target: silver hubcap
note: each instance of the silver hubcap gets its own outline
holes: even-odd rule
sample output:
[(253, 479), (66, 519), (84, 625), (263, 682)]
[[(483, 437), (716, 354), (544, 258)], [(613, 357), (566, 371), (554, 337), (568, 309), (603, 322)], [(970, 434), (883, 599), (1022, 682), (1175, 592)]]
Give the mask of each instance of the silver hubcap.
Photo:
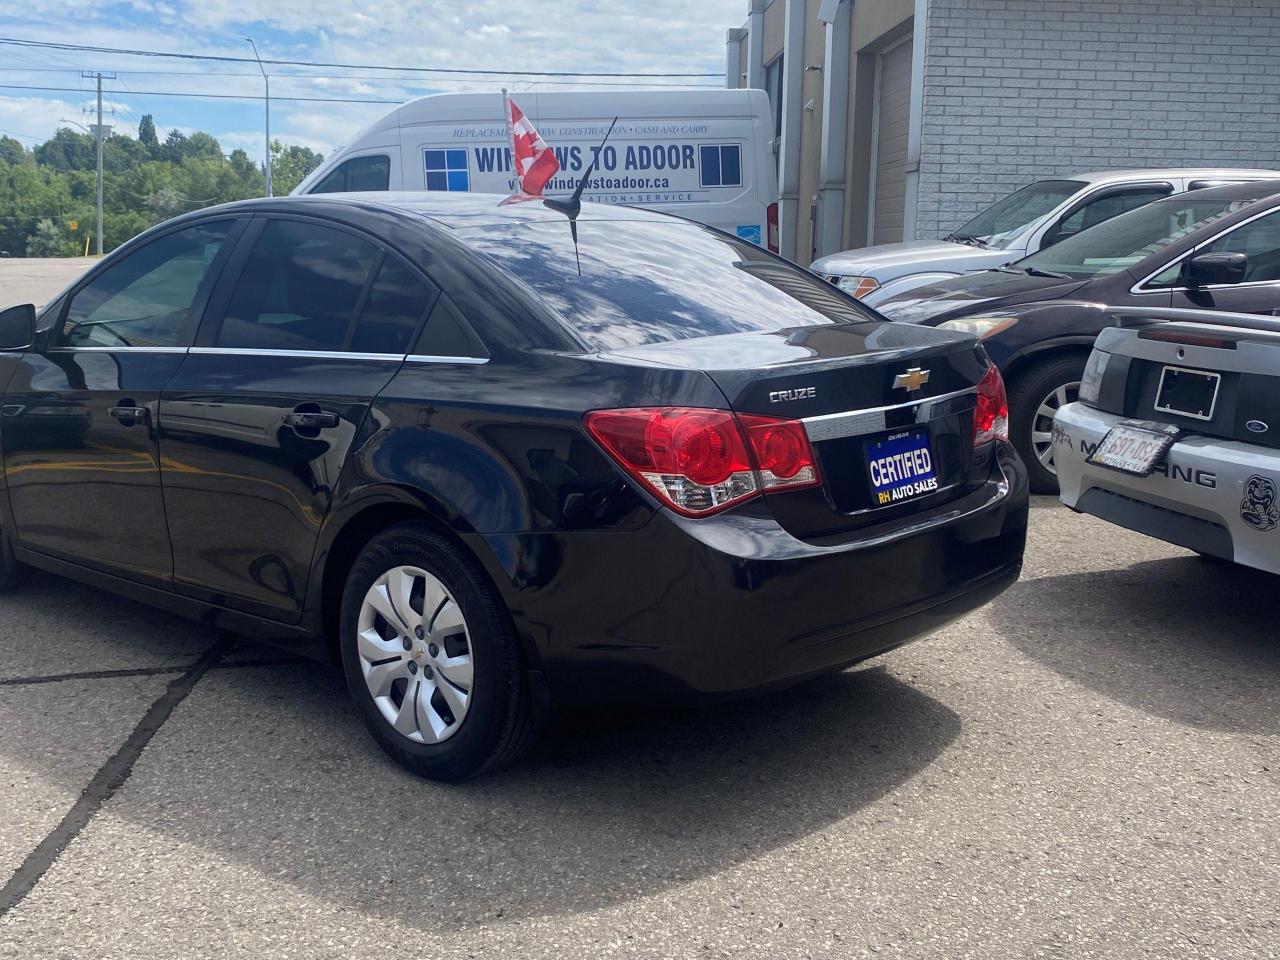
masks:
[(459, 605), (439, 579), (418, 567), (398, 566), (381, 575), (368, 590), (361, 607), (357, 627), (360, 663), (368, 689), (379, 711), (398, 733), (419, 743), (439, 743), (456, 733), (464, 721), (472, 699), (473, 671), (469, 633)]
[(1054, 452), (1052, 429), (1054, 416), (1061, 407), (1078, 399), (1080, 381), (1074, 381), (1060, 386), (1046, 396), (1039, 405), (1033, 417), (1031, 427), (1031, 446), (1039, 462), (1052, 474), (1056, 475), (1053, 456)]

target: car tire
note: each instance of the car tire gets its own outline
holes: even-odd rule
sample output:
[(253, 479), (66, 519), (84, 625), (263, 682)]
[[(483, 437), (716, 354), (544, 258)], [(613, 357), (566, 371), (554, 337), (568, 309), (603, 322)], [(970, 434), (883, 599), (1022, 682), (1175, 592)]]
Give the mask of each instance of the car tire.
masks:
[(519, 646), (505, 606), (472, 557), (425, 522), (407, 522), (386, 529), (363, 549), (348, 574), (341, 607), (340, 654), (349, 690), (371, 734), (389, 756), (414, 773), (435, 781), (459, 781), (515, 760), (535, 741), (538, 732)]
[(1036, 363), (1020, 374), (1009, 386), (1010, 431), (1011, 441), (1026, 465), (1031, 492), (1041, 494), (1056, 494), (1060, 491), (1053, 466), (1052, 413), (1060, 406), (1077, 399), (1086, 360), (1079, 355), (1045, 359)]
[(7, 534), (0, 532), (0, 592), (8, 591), (18, 586), (22, 579), (26, 569), (14, 556), (11, 542)]

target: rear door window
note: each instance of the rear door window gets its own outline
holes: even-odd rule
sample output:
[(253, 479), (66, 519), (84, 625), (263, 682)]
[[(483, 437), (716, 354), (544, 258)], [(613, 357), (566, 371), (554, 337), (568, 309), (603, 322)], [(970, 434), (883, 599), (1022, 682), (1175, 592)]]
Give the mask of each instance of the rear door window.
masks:
[(1158, 184), (1110, 191), (1094, 199), (1088, 200), (1064, 218), (1050, 235), (1046, 237), (1046, 242), (1057, 242), (1132, 210), (1167, 196), (1173, 191), (1170, 184)]
[(307, 192), (313, 194), (368, 191), (385, 191), (389, 190), (390, 160), (388, 155), (370, 155), (353, 158), (343, 162), (328, 174), (314, 187)]
[(588, 345), (600, 350), (699, 337), (875, 319), (875, 315), (821, 279), (754, 246), (694, 224), (657, 221), (579, 221), (576, 250), (567, 221), (553, 220), (460, 232), (461, 236), (534, 290)]
[(406, 354), (438, 292), (399, 258), (370, 241), (341, 230), (306, 221), (277, 220), (268, 222), (255, 240), (232, 293), (214, 346), (234, 349), (388, 354)]
[(200, 318), (197, 313), (207, 294), (210, 267), (232, 228), (234, 220), (223, 220), (189, 227), (161, 237), (126, 255), (74, 294), (69, 306), (56, 345), (64, 347), (173, 347), (190, 345)]

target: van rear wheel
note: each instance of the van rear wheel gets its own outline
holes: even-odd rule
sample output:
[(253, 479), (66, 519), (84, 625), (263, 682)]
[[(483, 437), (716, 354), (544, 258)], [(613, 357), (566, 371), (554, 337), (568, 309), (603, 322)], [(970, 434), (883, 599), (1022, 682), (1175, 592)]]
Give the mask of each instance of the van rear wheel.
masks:
[(501, 599), (470, 556), (425, 523), (412, 522), (395, 525), (373, 539), (360, 554), (349, 573), (343, 596), (340, 635), (341, 658), (350, 693), (375, 741), (396, 761), (419, 776), (442, 781), (462, 780), (516, 759), (535, 740), (536, 729), (522, 661), (514, 632)]

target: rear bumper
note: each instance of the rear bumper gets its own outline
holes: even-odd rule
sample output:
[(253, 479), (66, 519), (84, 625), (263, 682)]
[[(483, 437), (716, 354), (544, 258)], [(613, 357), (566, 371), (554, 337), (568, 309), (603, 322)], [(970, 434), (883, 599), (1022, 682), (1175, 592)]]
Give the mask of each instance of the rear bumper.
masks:
[(934, 517), (873, 540), (821, 547), (795, 539), (768, 517), (727, 514), (694, 522), (661, 510), (642, 530), (623, 533), (577, 533), (484, 537), (484, 552), (503, 559), (494, 574), (529, 651), (559, 703), (588, 704), (654, 698), (718, 697), (775, 686), (857, 662), (929, 633), (988, 601), (1018, 578), (1026, 536), (1027, 493), (1024, 469), (1011, 449), (1002, 447), (998, 456), (999, 477)]
[(1089, 464), (1086, 457), (1112, 426), (1125, 419), (1078, 403), (1063, 407), (1056, 416), (1054, 456), (1063, 504), (1129, 529), (1202, 553), (1274, 573), (1280, 573), (1280, 521), (1280, 508), (1275, 495), (1280, 483), (1280, 451), (1245, 443), (1189, 435), (1172, 446), (1157, 473), (1141, 479)]

